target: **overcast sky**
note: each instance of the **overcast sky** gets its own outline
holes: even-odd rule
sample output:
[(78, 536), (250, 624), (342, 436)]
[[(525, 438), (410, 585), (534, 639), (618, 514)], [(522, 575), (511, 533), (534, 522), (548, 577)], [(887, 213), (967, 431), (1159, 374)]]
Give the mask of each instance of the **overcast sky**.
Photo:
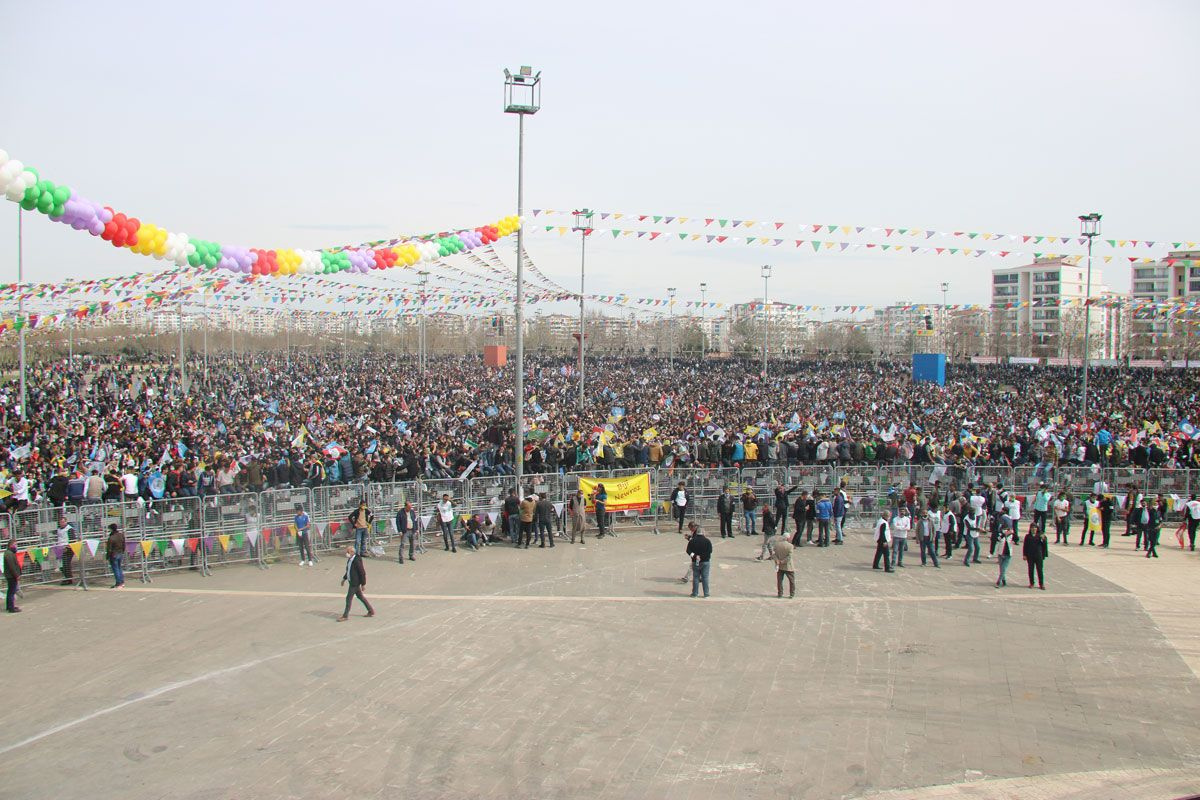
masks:
[[(1200, 3), (1187, 0), (1060, 2), (619, 3), (123, 2), (118, 9), (97, 3), (0, 0), (5, 67), (0, 72), (0, 148), (83, 195), (165, 228), (228, 244), (308, 248), (487, 223), (515, 211), (517, 119), (502, 112), (503, 68), (529, 64), (543, 72), (543, 108), (527, 125), (525, 209), (584, 206), (612, 211), (773, 221), (1056, 234), (1076, 234), (1078, 213), (1103, 212), (1105, 238), (1199, 239), (1200, 131)], [(709, 300), (739, 301), (762, 295), (758, 264), (774, 263), (771, 297), (795, 303), (842, 304), (940, 300), (939, 283), (950, 281), (950, 302), (988, 302), (991, 260), (927, 256), (812, 253), (811, 248), (617, 241), (608, 236), (589, 242), (589, 291), (663, 297), (671, 284), (691, 299), (706, 280)], [(34, 214), (25, 215), (25, 274), (28, 281), (124, 274), (162, 266)], [(529, 235), (529, 252), (544, 272), (570, 287), (578, 286), (578, 238)], [(16, 205), (0, 203), (0, 276), (16, 279)], [(1129, 265), (1112, 262), (1103, 275), (1110, 287), (1128, 289)], [(785, 229), (788, 240), (816, 235)]]

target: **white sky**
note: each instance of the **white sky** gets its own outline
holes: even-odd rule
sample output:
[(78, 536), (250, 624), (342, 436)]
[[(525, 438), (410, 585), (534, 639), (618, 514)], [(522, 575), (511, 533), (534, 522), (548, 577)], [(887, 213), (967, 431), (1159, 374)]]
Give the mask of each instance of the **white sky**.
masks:
[[(1199, 4), (1188, 0), (1124, 2), (891, 3), (372, 3), (124, 2), (118, 11), (99, 3), (0, 0), (0, 41), (7, 65), (0, 72), (0, 146), (53, 181), (159, 226), (227, 244), (262, 247), (313, 247), (482, 224), (516, 211), (516, 118), (502, 113), (502, 68), (530, 64), (543, 72), (543, 109), (527, 125), (526, 209), (583, 206), (613, 211), (774, 221), (1058, 234), (1076, 234), (1078, 213), (1103, 212), (1105, 238), (1200, 239), (1195, 188), (1200, 184)], [(679, 299), (699, 299), (698, 282), (708, 281), (708, 300), (735, 302), (762, 295), (758, 264), (774, 263), (771, 297), (788, 302), (834, 304), (940, 301), (939, 282), (950, 281), (950, 302), (988, 302), (990, 267), (1020, 262), (928, 256), (813, 254), (811, 249), (619, 241), (607, 236), (589, 245), (589, 291), (665, 298), (665, 286), (679, 286)], [(26, 281), (125, 274), (161, 265), (29, 213), (24, 228)], [(528, 236), (530, 254), (545, 273), (571, 288), (578, 282), (578, 238)], [(16, 205), (0, 203), (0, 280), (16, 279)], [(1103, 277), (1113, 288), (1128, 289), (1129, 263), (1112, 262)], [(819, 237), (787, 229), (782, 239)]]

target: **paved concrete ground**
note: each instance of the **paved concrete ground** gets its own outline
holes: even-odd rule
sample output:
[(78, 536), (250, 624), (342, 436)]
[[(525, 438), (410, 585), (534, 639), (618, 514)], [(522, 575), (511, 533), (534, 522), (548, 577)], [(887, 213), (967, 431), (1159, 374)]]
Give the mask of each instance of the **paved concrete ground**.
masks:
[[(318, 567), (226, 568), (207, 579), (187, 572), (121, 591), (28, 590), (24, 613), (2, 620), (6, 699), (0, 717), (0, 796), (18, 798), (279, 798), (302, 797), (506, 798), (1173, 797), (1200, 790), (1200, 682), (1176, 649), (1195, 645), (1198, 627), (1190, 610), (1200, 557), (1165, 548), (1158, 562), (1137, 558), (1122, 538), (1112, 552), (1057, 547), (1048, 565), (1048, 592), (1027, 589), (1017, 560), (1008, 589), (994, 589), (995, 566), (922, 568), (912, 554), (894, 576), (868, 569), (872, 547), (865, 533), (852, 534), (848, 546), (797, 551), (798, 598), (775, 599), (773, 568), (755, 561), (752, 540), (717, 541), (711, 600), (692, 600), (678, 579), (686, 567), (680, 537), (637, 532), (581, 547), (426, 554), (410, 565), (368, 560), (369, 586), (380, 615), (339, 624), (341, 557), (327, 556)], [(1161, 629), (1155, 608), (1173, 615)]]

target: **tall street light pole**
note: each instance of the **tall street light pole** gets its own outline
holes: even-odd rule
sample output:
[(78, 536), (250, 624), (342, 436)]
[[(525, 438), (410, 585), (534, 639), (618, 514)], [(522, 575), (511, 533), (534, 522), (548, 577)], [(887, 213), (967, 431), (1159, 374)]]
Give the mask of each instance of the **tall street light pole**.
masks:
[(702, 350), (701, 354), (702, 358), (706, 357), (707, 347), (706, 310), (706, 300), (707, 282), (701, 282), (699, 286), (702, 299), (701, 304), (701, 316)]
[(763, 311), (763, 337), (762, 360), (762, 371), (764, 380), (767, 376), (768, 360), (768, 349), (769, 315), (770, 305), (768, 299), (768, 282), (772, 269), (771, 265), (762, 265), (761, 272), (764, 282)]
[(22, 208), (18, 206), (18, 319), (22, 322), (19, 332), (19, 343), (20, 419), (24, 422), (27, 418), (26, 334), (25, 318), (23, 308), (23, 225)]
[(939, 322), (942, 342), (942, 352), (946, 353), (949, 344), (947, 314), (947, 301), (948, 291), (950, 284), (947, 282), (942, 282), (940, 286), (943, 297), (943, 301), (941, 311), (941, 318)]
[(1084, 340), (1082, 365), (1083, 369), (1083, 375), (1081, 401), (1081, 422), (1086, 421), (1088, 405), (1088, 383), (1090, 360), (1090, 319), (1093, 240), (1100, 234), (1100, 222), (1102, 215), (1095, 212), (1078, 216), (1081, 224), (1081, 234), (1088, 239), (1087, 271), (1086, 275)]
[(426, 324), (425, 311), (427, 291), (427, 286), (429, 271), (418, 271), (421, 278), (421, 285), (419, 332), (419, 364), (423, 383), (426, 376), (426, 365), (427, 361), (426, 348)]
[(179, 334), (179, 355), (180, 387), (182, 395), (186, 396), (189, 392), (190, 386), (186, 371), (184, 333), (184, 323), (183, 300), (181, 295), (178, 301), (177, 312), (178, 310)]
[(669, 368), (673, 368), (673, 363), (675, 344), (674, 340), (675, 338), (673, 306), (676, 293), (676, 287), (668, 287), (669, 303), (669, 323), (668, 327), (669, 347)]
[(579, 329), (578, 333), (579, 345), (579, 363), (578, 367), (579, 377), (579, 405), (580, 413), (584, 413), (585, 399), (585, 340), (586, 336), (585, 325), (585, 281), (586, 241), (592, 230), (592, 222), (593, 212), (585, 208), (579, 211), (574, 212), (574, 230), (581, 232), (581, 269), (579, 303)]
[(505, 68), (505, 113), (517, 114), (519, 119), (517, 216), (518, 216), (514, 321), (516, 328), (516, 346), (514, 396), (514, 478), (519, 494), (523, 476), (524, 460), (524, 439), (525, 431), (523, 385), (524, 374), (523, 283), (524, 252), (523, 243), (523, 222), (519, 219), (523, 214), (524, 117), (537, 113), (540, 107), (540, 71), (535, 74), (530, 66), (521, 66), (516, 76)]

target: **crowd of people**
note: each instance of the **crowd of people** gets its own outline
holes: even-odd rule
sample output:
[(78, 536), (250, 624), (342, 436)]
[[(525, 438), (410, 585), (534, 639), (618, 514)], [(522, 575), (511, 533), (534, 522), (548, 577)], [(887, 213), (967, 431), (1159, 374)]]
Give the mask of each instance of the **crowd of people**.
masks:
[[(630, 467), (830, 464), (1075, 465), (1098, 464), (1192, 469), (1200, 465), (1190, 419), (1198, 415), (1197, 381), (1190, 370), (1095, 369), (1090, 377), (1089, 416), (1080, 418), (1079, 371), (1044, 367), (954, 365), (945, 387), (912, 381), (907, 363), (780, 361), (765, 376), (742, 360), (675, 361), (634, 357), (593, 357), (582, 411), (572, 362), (535, 357), (527, 359), (526, 438), (522, 450), (525, 473)], [(176, 364), (169, 358), (131, 360), (83, 356), (32, 365), (23, 418), (16, 374), (0, 386), (0, 471), (8, 508), (251, 491), (280, 487), (511, 474), (515, 466), (512, 368), (486, 368), (479, 358), (431, 358), (424, 373), (415, 358), (381, 353), (352, 354), (341, 361), (314, 353), (264, 353), (191, 360), (191, 390), (184, 394)]]

